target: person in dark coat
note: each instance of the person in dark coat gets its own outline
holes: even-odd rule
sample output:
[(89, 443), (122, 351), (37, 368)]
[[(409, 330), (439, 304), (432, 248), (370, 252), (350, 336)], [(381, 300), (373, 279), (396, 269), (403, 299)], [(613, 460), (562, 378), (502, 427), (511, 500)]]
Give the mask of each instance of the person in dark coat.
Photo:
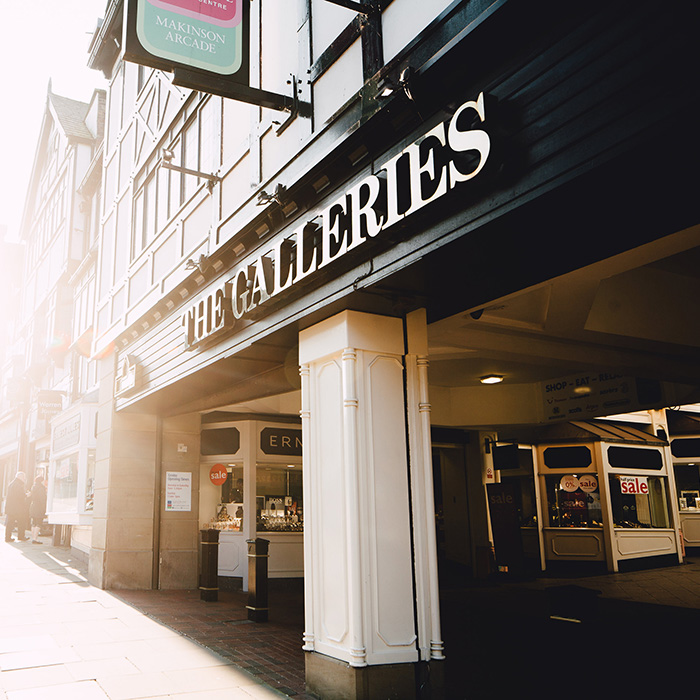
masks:
[(12, 533), (15, 527), (17, 527), (18, 533), (18, 541), (26, 540), (25, 531), (27, 505), (26, 484), (26, 476), (23, 471), (18, 471), (15, 477), (8, 487), (5, 508), (6, 515), (5, 532), (5, 542), (13, 541)]
[(43, 474), (37, 474), (31, 490), (29, 511), (31, 520), (31, 535), (32, 543), (36, 544), (40, 544), (38, 539), (41, 525), (46, 515), (46, 502), (47, 498), (46, 489), (43, 480)]

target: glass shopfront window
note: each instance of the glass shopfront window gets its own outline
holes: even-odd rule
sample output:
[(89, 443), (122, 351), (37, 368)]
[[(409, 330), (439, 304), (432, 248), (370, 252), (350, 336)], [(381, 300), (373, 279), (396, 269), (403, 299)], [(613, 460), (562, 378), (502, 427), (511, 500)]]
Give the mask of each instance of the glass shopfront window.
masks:
[(603, 527), (602, 510), (598, 480), (596, 474), (567, 474), (563, 475), (548, 475), (545, 479), (545, 484), (548, 510), (549, 526), (556, 527), (599, 528)]
[(78, 476), (78, 452), (68, 456), (62, 457), (56, 461), (53, 479), (53, 493), (52, 510), (56, 512), (74, 512), (77, 510)]
[(697, 464), (674, 464), (674, 472), (680, 510), (696, 510), (700, 509), (700, 469)]
[(219, 530), (236, 531), (241, 531), (243, 526), (244, 508), (244, 502), (243, 487), (244, 483), (243, 472), (243, 466), (229, 465), (226, 469), (226, 479), (221, 485), (221, 496), (216, 515), (210, 526)]
[(700, 510), (700, 436), (674, 438), (671, 442), (671, 450), (674, 458), (682, 461), (673, 464), (679, 507), (681, 511), (695, 511)]
[(85, 490), (85, 501), (84, 510), (87, 512), (92, 512), (94, 504), (94, 488), (95, 466), (95, 449), (88, 450), (86, 479)]
[(302, 474), (300, 466), (291, 464), (286, 466), (268, 465), (257, 465), (256, 504), (257, 532), (303, 532), (303, 511)]
[(610, 475), (609, 480), (614, 526), (620, 528), (670, 528), (670, 521), (667, 492), (666, 477)]
[(505, 445), (495, 445), (492, 450), (494, 468), (499, 472), (501, 484), (512, 485), (512, 492), (516, 499), (516, 506), (520, 527), (537, 527), (537, 507), (534, 482), (532, 449), (528, 447), (524, 448), (514, 444)]

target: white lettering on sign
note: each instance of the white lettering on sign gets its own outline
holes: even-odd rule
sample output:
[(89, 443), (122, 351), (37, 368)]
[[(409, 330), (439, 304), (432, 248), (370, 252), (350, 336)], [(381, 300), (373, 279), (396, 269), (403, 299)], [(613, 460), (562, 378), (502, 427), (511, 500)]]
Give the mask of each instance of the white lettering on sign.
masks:
[(231, 282), (226, 282), (208, 294), (196, 304), (188, 309), (182, 316), (182, 323), (185, 329), (185, 345), (187, 349), (191, 348), (213, 337), (230, 327), (232, 314), (231, 301)]
[(649, 492), (647, 477), (619, 476), (621, 492), (623, 494), (647, 495)]
[[(473, 179), (485, 168), (491, 149), (490, 138), (486, 131), (473, 127), (486, 121), (485, 98), (482, 92), (476, 100), (461, 105), (450, 119), (439, 124), (380, 166), (376, 174), (369, 175), (334, 200), (313, 218), (302, 223), (290, 233), (276, 239), (252, 261), (242, 264), (228, 281), (187, 310), (181, 317), (186, 335), (185, 345), (189, 350), (232, 326), (252, 311), (306, 278), (444, 195), (462, 183)], [(408, 186), (404, 192), (399, 185), (405, 182)]]

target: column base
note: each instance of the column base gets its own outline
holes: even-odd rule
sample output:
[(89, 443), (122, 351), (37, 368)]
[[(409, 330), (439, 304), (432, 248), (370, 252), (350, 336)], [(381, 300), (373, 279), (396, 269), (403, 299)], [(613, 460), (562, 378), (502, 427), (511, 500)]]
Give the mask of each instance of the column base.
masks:
[(440, 700), (444, 698), (444, 664), (438, 661), (367, 666), (359, 668), (352, 667), (347, 663), (316, 652), (306, 652), (305, 657), (306, 686), (308, 692), (326, 700)]

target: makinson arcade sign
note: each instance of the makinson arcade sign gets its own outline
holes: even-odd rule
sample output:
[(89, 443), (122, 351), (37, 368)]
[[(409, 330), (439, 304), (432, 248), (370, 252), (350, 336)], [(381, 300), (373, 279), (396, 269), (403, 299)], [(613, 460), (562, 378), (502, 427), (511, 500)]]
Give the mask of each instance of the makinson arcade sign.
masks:
[(248, 24), (249, 0), (128, 0), (124, 34), (125, 59), (136, 63), (167, 71), (180, 67), (217, 75), (245, 85), (249, 84), (249, 39)]
[[(463, 103), (449, 120), (440, 123), (381, 165), (376, 174), (369, 175), (339, 196), (316, 217), (300, 224), (292, 232), (278, 237), (251, 262), (240, 265), (232, 276), (183, 313), (182, 321), (185, 331), (185, 345), (188, 350), (212, 341), (221, 334), (230, 331), (237, 320), (319, 270), (327, 266), (402, 220), (437, 200), (461, 184), (474, 178), (483, 170), (492, 148), (488, 132), (473, 126), (486, 121), (485, 98), (482, 92), (476, 100)], [(310, 235), (320, 227), (320, 242), (313, 244)], [(399, 182), (408, 184), (407, 191), (400, 186)]]

